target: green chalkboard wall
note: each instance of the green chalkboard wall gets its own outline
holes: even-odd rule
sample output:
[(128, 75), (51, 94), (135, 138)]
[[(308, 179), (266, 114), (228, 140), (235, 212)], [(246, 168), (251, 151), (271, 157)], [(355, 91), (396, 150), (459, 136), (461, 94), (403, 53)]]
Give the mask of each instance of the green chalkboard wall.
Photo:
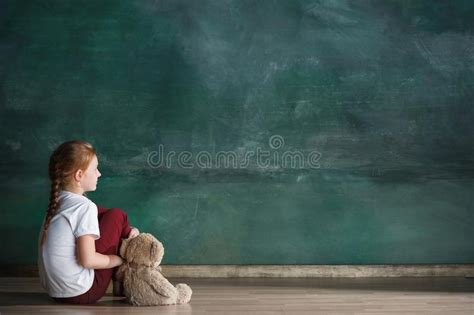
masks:
[(97, 190), (87, 196), (99, 205), (126, 209), (132, 224), (159, 237), (166, 247), (165, 264), (353, 264), (474, 263), (474, 88), (474, 1), (345, 1), (188, 0), (30, 1), (10, 0), (0, 1), (0, 231), (0, 264), (35, 264), (38, 231), (48, 202), (47, 160), (53, 149), (63, 141), (80, 138), (91, 142), (98, 151), (102, 175)]

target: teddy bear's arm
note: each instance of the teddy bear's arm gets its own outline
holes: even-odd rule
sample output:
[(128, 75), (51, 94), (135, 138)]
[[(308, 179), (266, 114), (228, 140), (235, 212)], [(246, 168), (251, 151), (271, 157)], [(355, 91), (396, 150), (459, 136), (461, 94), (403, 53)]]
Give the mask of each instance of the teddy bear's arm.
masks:
[(146, 269), (145, 272), (145, 277), (142, 278), (147, 280), (147, 282), (157, 293), (167, 297), (176, 297), (178, 293), (176, 288), (160, 273), (154, 270), (150, 269)]
[(123, 282), (124, 278), (124, 275), (126, 267), (125, 265), (121, 265), (117, 270), (115, 274), (116, 281), (117, 280), (121, 282)]

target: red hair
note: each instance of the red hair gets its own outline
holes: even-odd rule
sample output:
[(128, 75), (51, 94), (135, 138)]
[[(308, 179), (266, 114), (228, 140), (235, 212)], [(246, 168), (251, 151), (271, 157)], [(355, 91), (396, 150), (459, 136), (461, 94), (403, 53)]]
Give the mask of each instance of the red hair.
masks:
[(49, 178), (51, 182), (51, 187), (50, 198), (43, 227), (43, 233), (40, 244), (43, 245), (47, 237), (47, 233), (51, 220), (56, 213), (59, 206), (59, 194), (61, 189), (70, 182), (74, 173), (79, 169), (86, 170), (96, 153), (96, 151), (90, 143), (80, 140), (73, 140), (62, 143), (52, 154), (49, 161)]

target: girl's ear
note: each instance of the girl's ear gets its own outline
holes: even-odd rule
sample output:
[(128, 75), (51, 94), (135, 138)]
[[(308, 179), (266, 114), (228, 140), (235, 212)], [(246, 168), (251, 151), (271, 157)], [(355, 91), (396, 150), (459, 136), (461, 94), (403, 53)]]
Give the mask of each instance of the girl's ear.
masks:
[(79, 169), (74, 173), (73, 177), (75, 181), (79, 181), (82, 180), (83, 174), (84, 176), (84, 171), (80, 169)]
[(125, 259), (127, 257), (125, 256), (129, 245), (130, 239), (123, 239), (122, 242), (120, 249), (120, 256)]

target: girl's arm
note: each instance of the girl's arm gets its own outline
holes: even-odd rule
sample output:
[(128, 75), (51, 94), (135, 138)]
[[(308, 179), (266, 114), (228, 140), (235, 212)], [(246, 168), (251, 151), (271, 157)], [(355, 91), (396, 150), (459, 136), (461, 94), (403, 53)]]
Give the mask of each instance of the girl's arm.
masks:
[(115, 267), (121, 265), (123, 262), (122, 258), (116, 255), (104, 255), (96, 252), (95, 245), (95, 241), (93, 235), (84, 235), (77, 238), (77, 257), (79, 264), (85, 268), (92, 269), (107, 269)]

